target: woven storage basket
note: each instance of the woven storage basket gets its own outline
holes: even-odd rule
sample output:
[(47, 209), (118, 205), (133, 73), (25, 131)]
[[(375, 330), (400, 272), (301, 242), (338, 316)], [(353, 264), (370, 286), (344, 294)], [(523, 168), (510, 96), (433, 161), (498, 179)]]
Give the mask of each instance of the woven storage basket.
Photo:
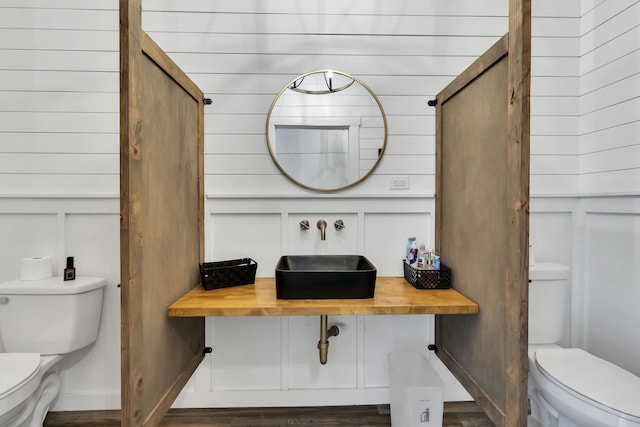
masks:
[(448, 289), (451, 285), (451, 269), (442, 263), (439, 270), (417, 269), (403, 261), (404, 267), (404, 277), (411, 285), (417, 289)]
[(257, 266), (256, 262), (250, 258), (204, 263), (200, 264), (200, 270), (201, 282), (204, 288), (208, 290), (251, 284), (255, 282), (255, 278)]

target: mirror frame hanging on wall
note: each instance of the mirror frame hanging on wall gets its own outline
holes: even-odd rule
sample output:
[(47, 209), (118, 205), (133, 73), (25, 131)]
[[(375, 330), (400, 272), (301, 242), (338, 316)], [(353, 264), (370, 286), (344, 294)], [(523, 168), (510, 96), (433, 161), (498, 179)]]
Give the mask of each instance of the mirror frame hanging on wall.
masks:
[(379, 164), (385, 151), (387, 142), (387, 122), (385, 112), (379, 99), (369, 86), (356, 77), (337, 70), (323, 69), (308, 72), (298, 76), (283, 86), (272, 102), (266, 120), (266, 141), (271, 158), (281, 173), (291, 181), (306, 189), (322, 192), (335, 192), (355, 186), (366, 179)]

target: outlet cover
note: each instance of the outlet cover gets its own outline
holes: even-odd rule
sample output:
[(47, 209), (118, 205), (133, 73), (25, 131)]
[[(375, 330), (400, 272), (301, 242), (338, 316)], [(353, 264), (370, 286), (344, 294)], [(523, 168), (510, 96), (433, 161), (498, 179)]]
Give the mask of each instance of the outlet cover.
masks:
[(390, 181), (389, 188), (393, 190), (405, 190), (410, 188), (409, 181), (409, 176), (405, 175), (400, 175), (402, 176), (392, 176), (390, 177)]

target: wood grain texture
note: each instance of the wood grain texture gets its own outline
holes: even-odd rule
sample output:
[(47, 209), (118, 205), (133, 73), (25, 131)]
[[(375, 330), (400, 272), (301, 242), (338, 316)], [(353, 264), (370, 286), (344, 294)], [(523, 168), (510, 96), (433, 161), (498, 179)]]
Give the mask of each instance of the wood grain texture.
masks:
[(444, 103), (473, 80), (484, 72), (501, 58), (507, 54), (508, 50), (509, 35), (507, 33), (500, 39), (475, 61), (442, 90), (438, 95), (438, 102)]
[[(140, 38), (141, 13), (134, 3), (124, 0), (120, 0), (120, 33), (119, 37), (120, 49), (120, 215), (120, 219), (121, 296), (121, 390), (122, 414), (133, 413), (137, 409), (133, 409), (135, 390), (128, 384), (135, 380), (133, 370), (135, 369), (136, 349), (135, 343), (141, 342), (142, 331), (139, 319), (136, 315), (137, 309), (134, 302), (140, 299), (141, 286), (129, 286), (129, 269), (135, 261), (131, 259), (136, 254), (135, 241), (129, 237), (135, 235), (135, 226), (134, 207), (130, 197), (131, 186), (130, 175), (130, 164), (136, 160), (133, 155), (137, 141), (137, 124), (140, 120), (140, 114), (138, 110), (136, 92), (136, 79), (137, 67), (136, 54), (139, 50)], [(122, 425), (127, 426), (125, 421)]]
[(478, 314), (478, 305), (453, 289), (435, 290), (419, 290), (414, 288), (401, 277), (377, 277), (374, 298), (368, 299), (336, 300), (282, 300), (276, 298), (275, 278), (257, 278), (255, 284), (207, 291), (200, 284), (168, 307), (168, 315), (174, 317), (211, 316), (276, 316), (299, 315), (357, 315), (382, 314)]
[[(481, 303), (483, 310), (477, 318), (437, 318), (437, 342), (441, 355), (453, 372), (464, 377), (459, 379), (481, 405), (486, 402), (485, 411), (499, 418), (504, 410), (506, 397), (505, 380), (505, 312), (507, 308), (505, 297), (506, 242), (508, 230), (505, 176), (508, 172), (506, 157), (507, 81), (508, 65), (504, 55), (495, 63), (487, 62), (483, 74), (471, 73), (466, 86), (442, 104), (443, 129), (442, 156), (440, 211), (435, 221), (439, 224), (439, 242), (436, 247), (443, 259), (456, 273), (452, 287)], [(477, 105), (485, 105), (483, 109), (477, 109)], [(459, 118), (464, 116), (464, 125)]]
[(166, 306), (200, 281), (198, 271), (193, 264), (204, 257), (203, 128), (203, 94), (141, 29), (140, 2), (122, 0), (121, 5), (120, 57), (121, 63), (121, 187), (121, 352), (122, 427), (151, 427), (158, 424), (203, 358), (204, 342), (204, 319), (175, 319), (166, 317)]
[(506, 177), (506, 195), (508, 231), (506, 242), (506, 255), (505, 296), (507, 305), (505, 312), (505, 368), (507, 375), (506, 388), (505, 417), (504, 422), (506, 426), (527, 424), (528, 400), (527, 386), (528, 370), (528, 287), (529, 249), (530, 132), (531, 42), (531, 0), (509, 0), (509, 56), (508, 99), (506, 160), (508, 171)]
[(456, 272), (453, 287), (481, 304), (484, 310), (476, 317), (437, 316), (436, 321), (436, 340), (438, 355), (494, 422), (500, 426), (526, 425), (527, 407), (527, 353), (529, 177), (529, 166), (531, 34), (530, 26), (531, 4), (529, 0), (510, 0), (510, 32), (484, 54), (438, 95), (436, 115), (436, 250)]

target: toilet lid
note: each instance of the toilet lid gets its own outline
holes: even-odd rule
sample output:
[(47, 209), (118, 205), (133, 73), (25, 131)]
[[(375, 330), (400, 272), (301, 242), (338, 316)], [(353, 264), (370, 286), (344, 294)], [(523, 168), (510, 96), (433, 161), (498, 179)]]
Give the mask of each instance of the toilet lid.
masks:
[(40, 366), (40, 355), (36, 353), (0, 353), (0, 398), (11, 392), (16, 388), (36, 375)]
[(627, 416), (640, 418), (640, 378), (625, 370), (611, 363), (590, 354), (582, 349), (574, 348), (570, 349), (540, 349), (536, 351), (536, 363), (543, 375), (579, 395), (601, 405)]

